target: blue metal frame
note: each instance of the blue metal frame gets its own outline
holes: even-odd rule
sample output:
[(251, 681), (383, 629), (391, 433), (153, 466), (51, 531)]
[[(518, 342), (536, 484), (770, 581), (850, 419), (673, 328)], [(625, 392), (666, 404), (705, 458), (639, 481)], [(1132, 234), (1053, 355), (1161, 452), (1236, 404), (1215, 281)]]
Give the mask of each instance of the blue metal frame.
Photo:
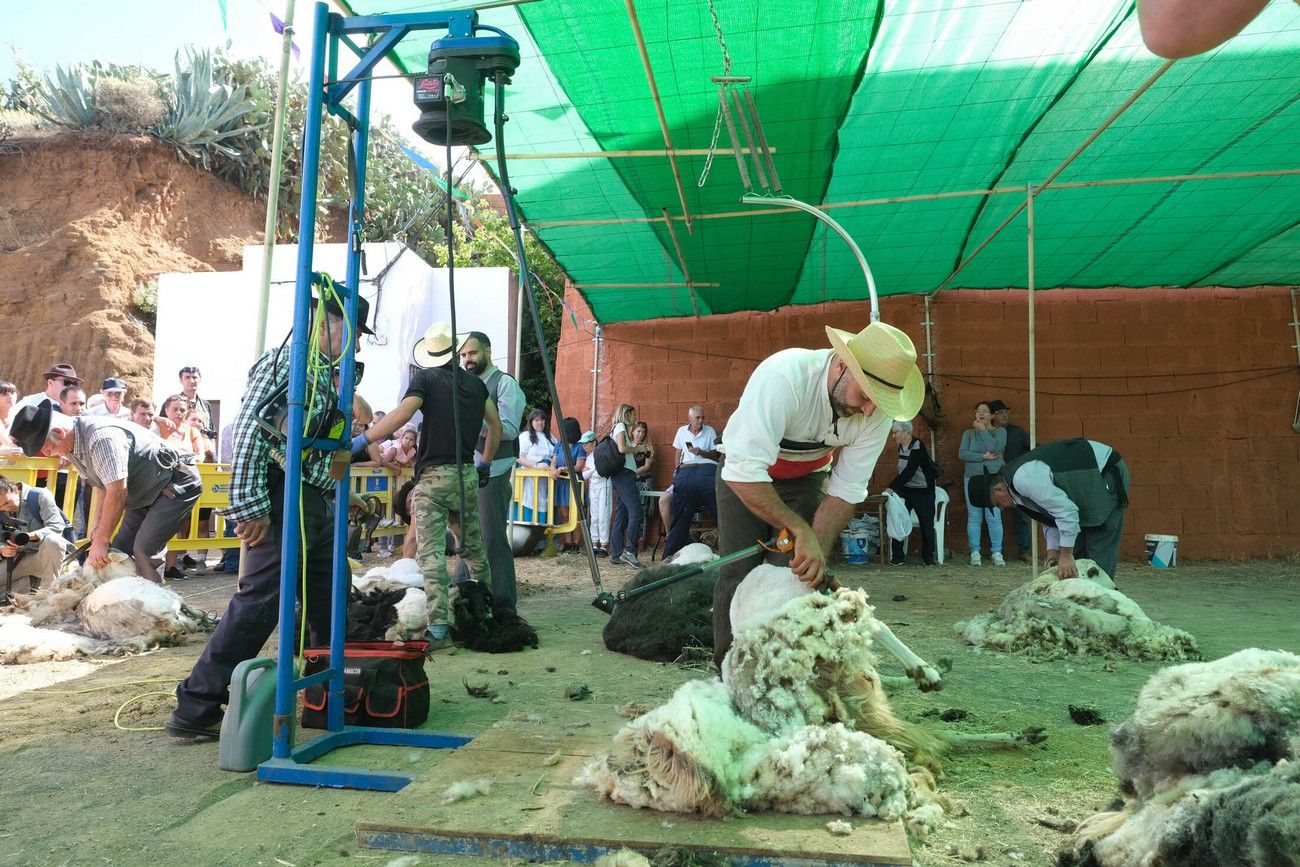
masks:
[[(344, 658), (346, 599), (350, 583), (346, 555), (348, 480), (337, 483), (333, 557), (330, 670), (294, 680), (294, 631), (301, 539), (299, 532), (303, 447), (316, 444), (303, 440), (310, 308), (322, 121), (326, 109), (352, 123), (357, 173), (349, 209), (350, 243), (346, 274), (346, 308), (349, 321), (355, 324), (357, 316), (370, 103), (370, 72), (381, 57), (411, 31), (445, 29), (455, 36), (472, 37), (478, 13), (468, 11), (345, 18), (331, 13), (323, 1), (314, 7), (299, 223), (299, 241), (288, 391), (288, 414), (279, 621), (279, 645), (271, 759), (257, 767), (259, 781), (396, 792), (414, 779), (414, 774), (343, 767), (314, 767), (307, 763), (337, 748), (362, 744), (431, 748), (455, 748), (470, 742), (468, 737), (432, 732), (344, 725), (343, 717), (343, 669), (336, 663)], [(326, 679), (329, 698), (326, 733), (302, 747), (294, 747), (296, 692)], [(346, 34), (384, 33), (342, 80), (337, 73), (340, 42), (358, 54), (356, 43)], [(356, 339), (345, 345), (339, 385), (339, 405), (346, 413), (353, 401)], [(355, 116), (340, 104), (354, 88), (358, 90)]]

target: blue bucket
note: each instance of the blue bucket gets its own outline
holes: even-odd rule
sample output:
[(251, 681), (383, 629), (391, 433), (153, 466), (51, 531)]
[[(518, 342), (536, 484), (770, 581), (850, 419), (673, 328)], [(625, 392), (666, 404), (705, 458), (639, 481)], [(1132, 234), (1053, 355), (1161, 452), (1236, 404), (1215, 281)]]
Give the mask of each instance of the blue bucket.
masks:
[(841, 541), (845, 563), (861, 565), (869, 563), (874, 547), (872, 537), (875, 533), (866, 525), (850, 526), (841, 532)]

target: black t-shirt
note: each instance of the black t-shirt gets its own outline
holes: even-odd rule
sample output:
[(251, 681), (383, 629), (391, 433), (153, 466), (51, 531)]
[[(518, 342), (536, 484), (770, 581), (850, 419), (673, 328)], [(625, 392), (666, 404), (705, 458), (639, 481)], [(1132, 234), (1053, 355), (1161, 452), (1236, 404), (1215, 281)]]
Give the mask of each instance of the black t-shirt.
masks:
[[(412, 378), (405, 397), (417, 396), (422, 402), (423, 423), (417, 455), (416, 476), (426, 467), (456, 465), (452, 396), (452, 367), (447, 367), (421, 370)], [(459, 411), (460, 437), (460, 463), (472, 463), (476, 444), (485, 414), (485, 404), (489, 393), (479, 377), (461, 370), (456, 376)]]

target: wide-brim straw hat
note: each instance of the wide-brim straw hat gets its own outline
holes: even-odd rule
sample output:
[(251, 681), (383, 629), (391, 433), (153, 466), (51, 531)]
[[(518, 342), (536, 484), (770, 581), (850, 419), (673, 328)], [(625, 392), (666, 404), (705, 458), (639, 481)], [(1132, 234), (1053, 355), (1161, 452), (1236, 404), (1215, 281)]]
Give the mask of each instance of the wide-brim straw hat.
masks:
[(845, 364), (861, 388), (880, 410), (895, 420), (911, 420), (918, 412), (924, 399), (924, 382), (916, 363), (917, 355), (913, 342), (903, 331), (882, 322), (873, 322), (856, 334), (826, 325), (827, 335), (836, 354)]
[(415, 365), (425, 368), (435, 368), (444, 366), (454, 355), (460, 341), (454, 338), (450, 324), (444, 321), (431, 323), (424, 335), (415, 345), (413, 352)]

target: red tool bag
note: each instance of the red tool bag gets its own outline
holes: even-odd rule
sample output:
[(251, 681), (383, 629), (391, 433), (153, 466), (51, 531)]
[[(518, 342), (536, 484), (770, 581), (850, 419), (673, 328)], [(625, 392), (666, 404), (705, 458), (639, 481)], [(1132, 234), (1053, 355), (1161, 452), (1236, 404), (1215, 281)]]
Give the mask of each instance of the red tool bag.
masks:
[[(415, 728), (427, 721), (430, 699), (428, 680), (424, 667), (428, 641), (381, 642), (346, 642), (344, 653), (344, 722), (349, 725), (406, 728)], [(322, 729), (327, 727), (327, 682), (306, 687), (303, 698), (302, 727)], [(303, 677), (325, 670), (330, 666), (330, 652), (327, 647), (304, 651)]]

